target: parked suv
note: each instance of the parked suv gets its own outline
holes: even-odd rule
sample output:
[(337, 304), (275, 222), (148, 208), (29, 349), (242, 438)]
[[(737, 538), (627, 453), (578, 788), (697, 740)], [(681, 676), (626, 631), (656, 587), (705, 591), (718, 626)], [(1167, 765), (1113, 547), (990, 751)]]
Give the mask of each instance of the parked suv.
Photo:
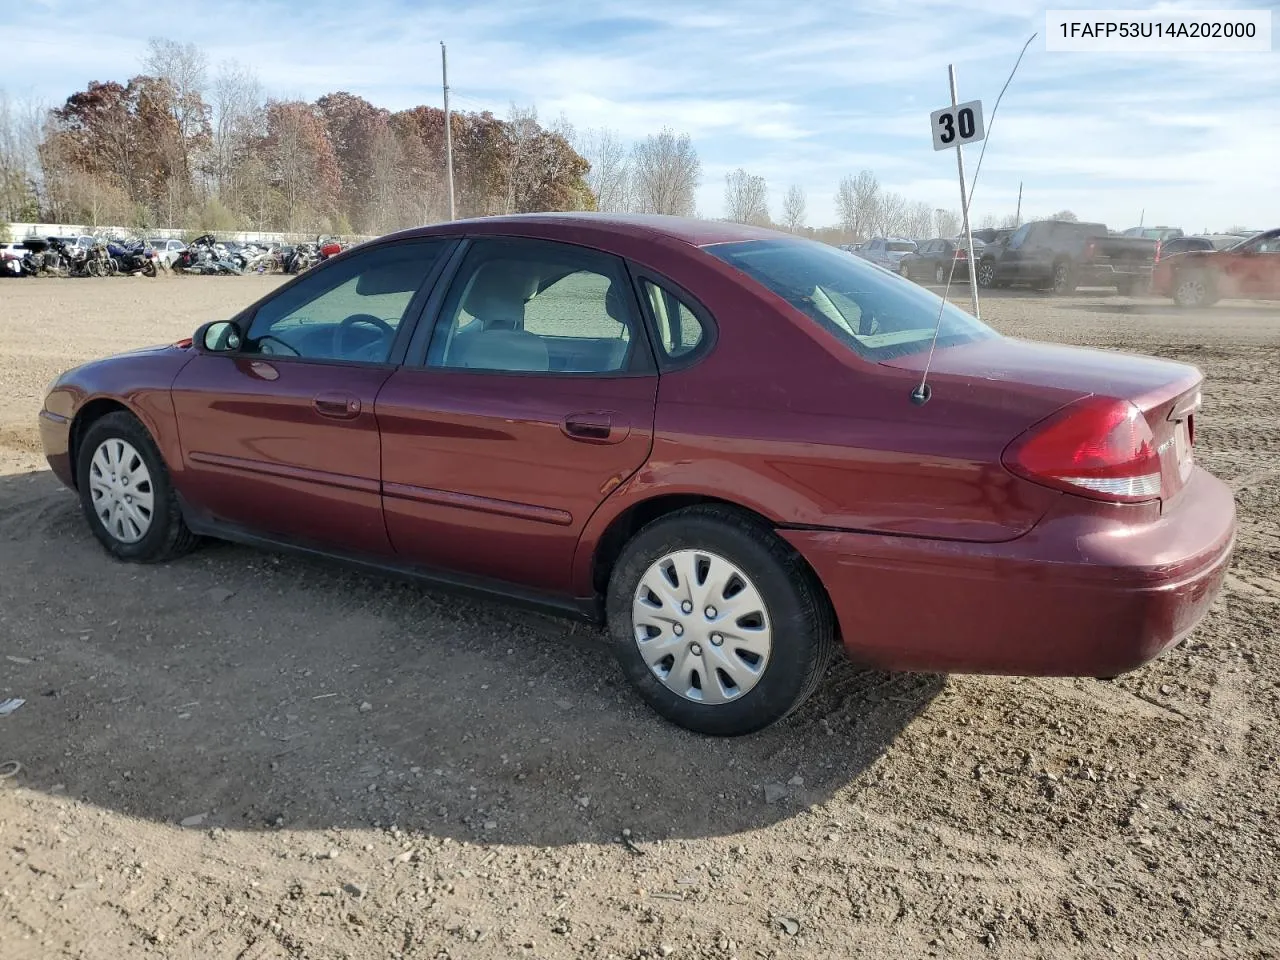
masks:
[(1018, 283), (1063, 294), (1072, 292), (1077, 286), (1114, 286), (1123, 296), (1144, 290), (1149, 282), (1156, 255), (1157, 241), (1151, 239), (1111, 235), (1104, 224), (1054, 220), (1025, 223), (1005, 240), (986, 245), (978, 265), (977, 277), (980, 287), (999, 287)]

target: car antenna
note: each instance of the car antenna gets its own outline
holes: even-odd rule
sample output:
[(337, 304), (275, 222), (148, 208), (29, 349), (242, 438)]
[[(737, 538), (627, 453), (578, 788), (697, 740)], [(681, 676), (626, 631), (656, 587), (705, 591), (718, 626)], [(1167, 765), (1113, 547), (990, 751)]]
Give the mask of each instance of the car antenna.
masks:
[[(1000, 103), (1019, 66), (1028, 47), (1038, 34), (1037, 32), (1031, 35), (1025, 43), (995, 102), (983, 142), (978, 161), (965, 200), (963, 210), (964, 222), (969, 222), (968, 215), (977, 181)], [(927, 380), (934, 354), (949, 291), (955, 271), (955, 257), (951, 258), (951, 266), (940, 305), (927, 359), (920, 383), (913, 390), (910, 395), (911, 401), (917, 405), (924, 405), (929, 399), (932, 393)], [(968, 269), (976, 269), (971, 262)]]

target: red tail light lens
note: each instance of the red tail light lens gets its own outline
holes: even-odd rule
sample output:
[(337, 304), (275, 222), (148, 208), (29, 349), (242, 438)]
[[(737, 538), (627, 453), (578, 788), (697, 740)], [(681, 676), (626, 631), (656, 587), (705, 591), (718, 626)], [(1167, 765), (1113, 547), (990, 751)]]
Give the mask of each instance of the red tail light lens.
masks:
[(1154, 262), (1159, 262), (1161, 258), (1162, 248), (1162, 241), (1158, 240), (1156, 242), (1154, 257)]
[(956, 259), (967, 259), (967, 250), (962, 247), (958, 247), (956, 251)]
[(1094, 499), (1112, 502), (1139, 502), (1157, 498), (1161, 491), (1161, 466), (1152, 430), (1139, 409), (1132, 402), (1092, 396), (1076, 402), (1026, 432), (1006, 449), (1003, 460), (1009, 470), (1031, 481)]

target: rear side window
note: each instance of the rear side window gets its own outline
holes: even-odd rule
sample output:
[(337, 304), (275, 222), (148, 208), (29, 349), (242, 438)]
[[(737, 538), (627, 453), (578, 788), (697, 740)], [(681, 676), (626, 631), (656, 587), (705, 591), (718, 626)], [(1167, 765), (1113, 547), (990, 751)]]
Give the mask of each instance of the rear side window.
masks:
[(915, 242), (898, 241), (887, 243), (887, 249), (892, 252), (913, 252), (916, 248)]
[(657, 331), (659, 347), (668, 358), (677, 359), (694, 351), (704, 339), (706, 332), (702, 323), (691, 308), (677, 296), (659, 285), (645, 279), (642, 284), (647, 302), (652, 312)]
[(826, 329), (862, 357), (876, 362), (928, 349), (939, 318), (938, 347), (955, 345), (995, 336), (991, 328), (917, 284), (855, 258), (846, 257), (824, 244), (799, 239), (770, 241), (758, 240), (710, 245), (703, 248), (763, 286)]

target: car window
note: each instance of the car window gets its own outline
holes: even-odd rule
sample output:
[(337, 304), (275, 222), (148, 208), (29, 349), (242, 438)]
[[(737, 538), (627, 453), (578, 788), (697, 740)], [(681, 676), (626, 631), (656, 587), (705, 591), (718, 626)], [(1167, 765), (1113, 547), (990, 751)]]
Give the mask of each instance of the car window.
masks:
[(1028, 223), (1023, 225), (1013, 232), (1008, 241), (1007, 246), (1012, 249), (1016, 249), (1022, 246), (1032, 228), (1033, 224)]
[(886, 245), (889, 252), (910, 252), (916, 250), (916, 243), (908, 241), (891, 241)]
[(492, 371), (580, 374), (608, 374), (628, 370), (637, 330), (628, 278), (618, 258), (582, 248), (544, 241), (504, 240), (475, 240), (453, 282), (433, 333), (427, 357), (428, 366)]
[(1280, 252), (1280, 236), (1273, 236), (1260, 240), (1255, 248), (1258, 253), (1275, 253)]
[(808, 240), (752, 241), (709, 245), (706, 249), (814, 320), (863, 357), (876, 361), (928, 349), (938, 322), (938, 346), (955, 345), (996, 335), (989, 327), (920, 286), (894, 274), (838, 255), (827, 246)]
[(388, 361), (396, 333), (413, 298), (449, 242), (442, 240), (422, 240), (388, 244), (332, 264), (303, 278), (257, 309), (244, 342), (243, 352), (309, 359), (380, 363)]
[(647, 302), (652, 312), (657, 329), (660, 349), (670, 358), (675, 359), (692, 352), (704, 340), (705, 332), (702, 324), (692, 309), (672, 292), (645, 279), (642, 284)]

